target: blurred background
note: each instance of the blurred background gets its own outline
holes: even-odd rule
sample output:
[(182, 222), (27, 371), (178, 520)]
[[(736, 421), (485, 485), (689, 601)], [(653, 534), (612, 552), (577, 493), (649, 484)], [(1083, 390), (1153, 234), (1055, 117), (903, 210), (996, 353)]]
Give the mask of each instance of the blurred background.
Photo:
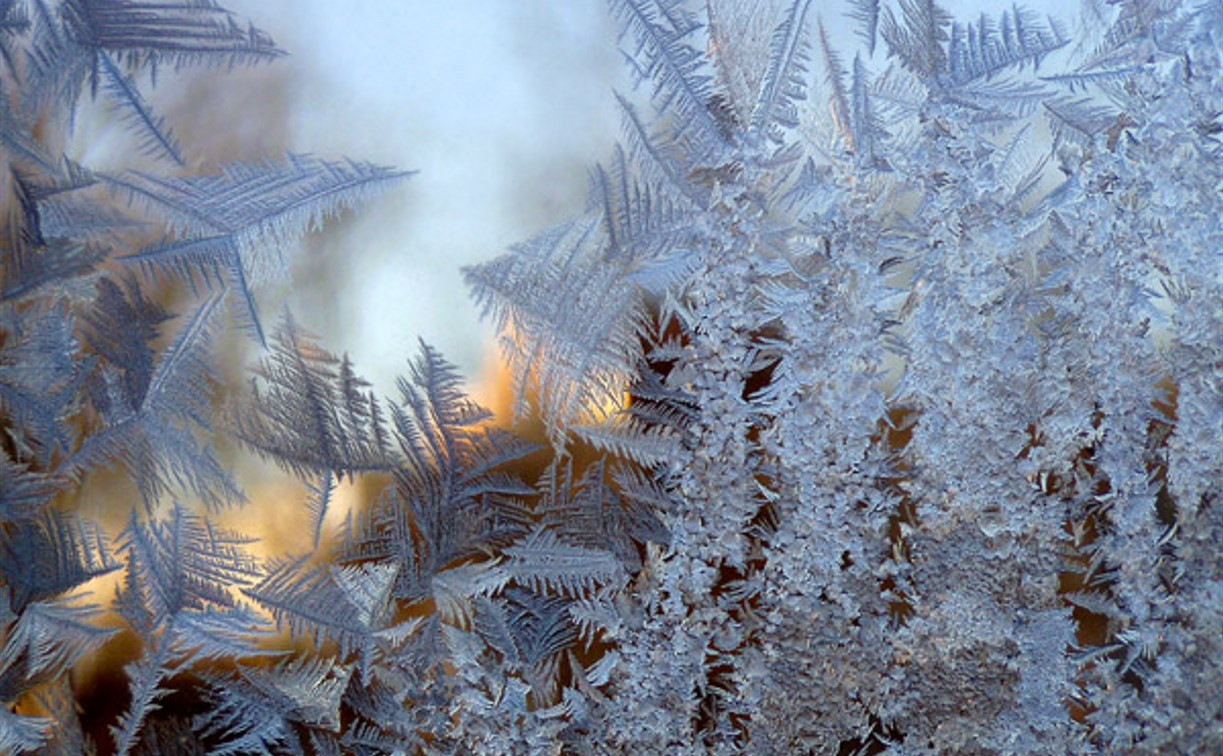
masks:
[[(589, 167), (608, 153), (620, 126), (611, 91), (631, 85), (622, 71), (613, 23), (603, 2), (487, 1), (334, 3), (330, 0), (229, 0), (224, 5), (269, 33), (289, 56), (270, 65), (200, 78), (206, 94), (184, 86), (189, 98), (174, 105), (186, 111), (172, 121), (202, 127), (204, 133), (180, 133), (185, 143), (195, 145), (217, 133), (233, 136), (230, 146), (244, 160), (291, 150), (333, 159), (344, 156), (419, 172), (411, 179), (309, 237), (286, 296), (296, 318), (335, 352), (348, 351), (358, 367), (383, 395), (395, 396), (394, 381), (417, 351), (419, 336), (459, 366), (479, 400), (492, 401), (487, 378), (496, 374), (493, 332), (469, 298), (459, 268), (503, 254), (509, 246), (584, 210)], [(240, 86), (224, 91), (235, 77)]]

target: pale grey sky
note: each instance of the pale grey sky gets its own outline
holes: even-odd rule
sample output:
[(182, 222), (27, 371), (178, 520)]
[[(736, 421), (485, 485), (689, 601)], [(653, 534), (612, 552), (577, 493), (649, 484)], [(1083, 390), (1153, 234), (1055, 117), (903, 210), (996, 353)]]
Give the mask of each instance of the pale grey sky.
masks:
[(310, 258), (343, 262), (315, 267), (323, 281), (305, 297), (292, 296), (294, 311), (335, 350), (346, 349), (381, 389), (389, 390), (415, 351), (418, 335), (438, 348), (473, 380), (481, 368), (492, 337), (461, 282), (460, 266), (491, 259), (510, 245), (584, 208), (588, 167), (607, 153), (619, 127), (611, 88), (624, 86), (613, 27), (602, 3), (449, 1), (444, 5), (433, 2), (328, 2), (321, 0), (230, 0), (227, 5), (273, 35), (291, 57), (272, 65), (290, 68), (287, 149), (330, 157), (346, 156), (419, 171), (406, 185), (363, 207), (332, 232), (311, 242)]

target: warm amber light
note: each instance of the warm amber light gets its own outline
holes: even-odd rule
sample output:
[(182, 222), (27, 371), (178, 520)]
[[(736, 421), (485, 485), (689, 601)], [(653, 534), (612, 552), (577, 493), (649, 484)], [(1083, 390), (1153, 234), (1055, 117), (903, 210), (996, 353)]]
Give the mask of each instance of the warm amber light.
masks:
[(514, 401), (511, 370), (495, 344), (488, 344), (485, 349), (478, 377), (470, 384), (469, 391), (470, 398), (477, 404), (493, 413), (495, 423), (502, 427), (508, 427), (513, 422), (513, 409)]

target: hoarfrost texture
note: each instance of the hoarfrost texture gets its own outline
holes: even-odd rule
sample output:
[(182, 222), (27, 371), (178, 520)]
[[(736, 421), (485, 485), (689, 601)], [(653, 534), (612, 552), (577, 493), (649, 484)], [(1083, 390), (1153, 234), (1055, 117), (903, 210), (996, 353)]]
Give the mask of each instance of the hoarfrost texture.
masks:
[[(393, 401), (376, 395), (348, 359), (329, 352), (287, 311), (273, 329), (260, 314), (259, 288), (284, 276), (299, 237), (334, 212), (405, 179), (404, 171), (297, 155), (201, 170), (141, 93), (164, 68), (265, 63), (284, 53), (210, 0), (0, 0), (0, 151), (5, 159), (0, 297), (0, 751), (49, 753), (909, 753), (1220, 752), (1223, 739), (1223, 3), (1089, 2), (1075, 25), (1022, 9), (958, 20), (930, 0), (851, 3), (855, 42), (834, 41), (808, 0), (777, 7), (769, 25), (731, 1), (612, 0), (639, 92), (619, 94), (625, 139), (591, 176), (590, 211), (465, 272), (475, 298), (501, 330), (522, 417), (543, 419), (537, 445), (526, 423), (503, 429), (464, 395), (456, 369), (423, 343)], [(249, 503), (214, 446), (239, 444), (305, 482), (313, 551), (259, 560), (248, 535), (215, 526), (217, 511)], [(158, 171), (98, 172), (58, 154), (85, 93), (111, 103)], [(81, 662), (100, 658), (126, 637), (123, 710), (110, 722), (78, 709)], [(105, 470), (117, 470), (137, 494), (122, 532), (109, 534), (74, 511)], [(214, 340), (231, 325), (246, 332), (263, 354), (247, 389), (225, 389)], [(337, 485), (350, 480), (372, 494), (337, 531), (325, 519)], [(109, 607), (83, 587), (107, 573), (122, 576)]]

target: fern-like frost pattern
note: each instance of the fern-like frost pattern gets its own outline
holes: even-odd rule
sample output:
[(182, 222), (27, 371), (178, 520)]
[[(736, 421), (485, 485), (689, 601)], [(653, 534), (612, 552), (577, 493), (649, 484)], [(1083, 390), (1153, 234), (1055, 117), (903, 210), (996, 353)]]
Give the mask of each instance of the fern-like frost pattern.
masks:
[[(616, 93), (625, 138), (591, 174), (589, 211), (464, 272), (475, 299), (498, 328), (516, 396), (516, 423), (504, 428), (465, 394), (458, 370), (422, 341), (390, 398), (377, 393), (347, 356), (330, 352), (291, 311), (265, 328), (262, 289), (288, 275), (302, 235), (410, 173), (372, 164), (295, 155), (201, 169), (146, 92), (184, 67), (265, 64), (283, 55), (269, 37), (210, 0), (0, 0), (0, 530), (0, 751), (16, 753), (1139, 753), (1223, 751), (1223, 496), (1223, 230), (1223, 3), (1088, 2), (1077, 28), (1018, 6), (959, 20), (933, 0), (852, 0), (855, 44), (834, 38), (818, 4), (611, 0), (624, 58), (642, 93)], [(303, 550), (266, 556), (252, 536), (217, 524), (248, 500), (226, 463), (245, 450), (302, 482)], [(105, 101), (143, 154), (138, 168), (101, 172), (61, 155), (82, 99)], [(226, 386), (217, 351), (232, 325), (259, 354), (243, 388)], [(105, 664), (107, 711), (86, 681)], [(346, 514), (335, 507), (341, 487), (357, 500)]]

